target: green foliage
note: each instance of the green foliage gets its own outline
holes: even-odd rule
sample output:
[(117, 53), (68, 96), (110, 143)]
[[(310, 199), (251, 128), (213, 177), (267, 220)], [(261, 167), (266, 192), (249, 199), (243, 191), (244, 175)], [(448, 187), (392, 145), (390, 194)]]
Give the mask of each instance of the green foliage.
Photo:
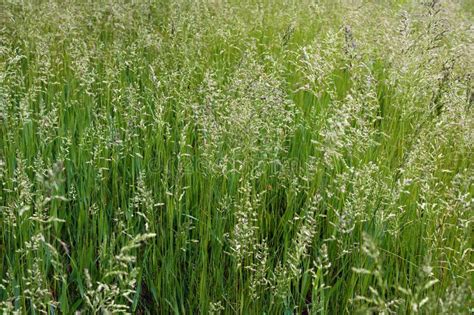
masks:
[(471, 314), (474, 310), (472, 233), (474, 190), (473, 146), (474, 142), (473, 87), (474, 62), (473, 7), (470, 1), (339, 1), (325, 0), (237, 1), (233, 0), (107, 1), (3, 1), (0, 12), (0, 313), (90, 314), (127, 313), (150, 314), (313, 314), (372, 313)]

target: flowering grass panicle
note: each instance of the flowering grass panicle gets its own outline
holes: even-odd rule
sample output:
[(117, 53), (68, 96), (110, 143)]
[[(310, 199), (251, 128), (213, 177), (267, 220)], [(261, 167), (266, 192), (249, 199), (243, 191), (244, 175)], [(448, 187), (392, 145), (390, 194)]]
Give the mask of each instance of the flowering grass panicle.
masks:
[(0, 314), (103, 314), (113, 313), (144, 314), (355, 314), (473, 314), (472, 260), (474, 115), (473, 2), (468, 0), (386, 1), (313, 0), (245, 1), (67, 1), (3, 1), (0, 8)]

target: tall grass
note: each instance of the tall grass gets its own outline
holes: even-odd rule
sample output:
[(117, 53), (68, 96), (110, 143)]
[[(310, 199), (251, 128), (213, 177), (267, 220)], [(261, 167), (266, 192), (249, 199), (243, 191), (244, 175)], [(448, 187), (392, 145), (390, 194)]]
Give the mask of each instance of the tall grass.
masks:
[(464, 314), (473, 313), (473, 159), (474, 129), (473, 103), (474, 45), (473, 7), (471, 1), (231, 1), (177, 1), (5, 1), (2, 5), (0, 32), (0, 308), (2, 313), (95, 314), (109, 313), (192, 314), (339, 314), (343, 313)]

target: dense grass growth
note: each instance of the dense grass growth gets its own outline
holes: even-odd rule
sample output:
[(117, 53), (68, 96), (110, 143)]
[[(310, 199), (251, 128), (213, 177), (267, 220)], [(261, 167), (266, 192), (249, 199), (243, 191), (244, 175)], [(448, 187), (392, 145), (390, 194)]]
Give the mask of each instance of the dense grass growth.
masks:
[(65, 314), (139, 313), (162, 314), (308, 314), (377, 313), (468, 314), (473, 312), (473, 236), (474, 52), (473, 1), (454, 1), (289, 1), (174, 1), (3, 1), (0, 14), (0, 313)]

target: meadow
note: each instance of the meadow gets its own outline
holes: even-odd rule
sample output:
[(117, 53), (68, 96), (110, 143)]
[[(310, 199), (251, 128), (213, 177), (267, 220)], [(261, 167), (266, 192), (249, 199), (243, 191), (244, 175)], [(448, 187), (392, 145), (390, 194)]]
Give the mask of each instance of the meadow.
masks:
[(474, 2), (467, 0), (294, 0), (27, 1), (4, 0), (0, 4), (0, 314), (472, 314), (474, 310), (473, 244), (474, 198)]

